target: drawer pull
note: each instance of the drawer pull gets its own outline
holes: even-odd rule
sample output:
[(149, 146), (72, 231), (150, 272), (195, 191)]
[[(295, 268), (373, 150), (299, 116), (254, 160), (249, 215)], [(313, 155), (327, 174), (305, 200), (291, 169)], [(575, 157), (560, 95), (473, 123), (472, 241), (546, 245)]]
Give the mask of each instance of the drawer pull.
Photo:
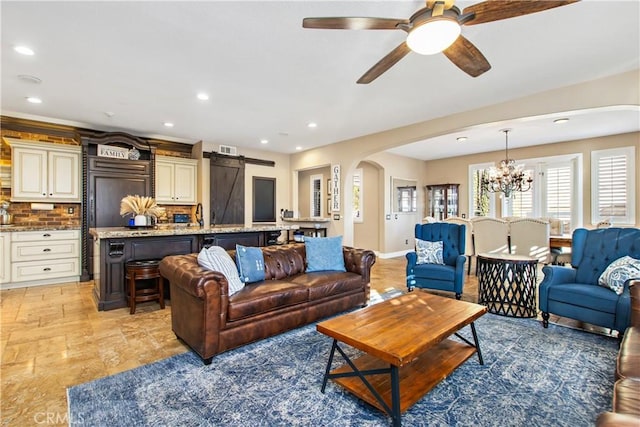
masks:
[(47, 248), (43, 249), (43, 252), (49, 252), (52, 250), (50, 248)]
[(52, 236), (48, 233), (46, 233), (42, 236), (46, 238), (46, 237), (50, 237)]
[(51, 268), (47, 267), (48, 268), (44, 268), (43, 271), (51, 271)]

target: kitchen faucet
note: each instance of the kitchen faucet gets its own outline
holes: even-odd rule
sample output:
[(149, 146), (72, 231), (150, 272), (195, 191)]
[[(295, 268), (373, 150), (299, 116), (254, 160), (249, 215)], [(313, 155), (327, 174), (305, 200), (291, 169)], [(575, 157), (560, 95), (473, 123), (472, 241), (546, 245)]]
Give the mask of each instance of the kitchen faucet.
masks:
[(201, 203), (198, 203), (196, 208), (195, 217), (196, 215), (196, 220), (201, 228), (204, 226), (203, 211), (203, 207)]

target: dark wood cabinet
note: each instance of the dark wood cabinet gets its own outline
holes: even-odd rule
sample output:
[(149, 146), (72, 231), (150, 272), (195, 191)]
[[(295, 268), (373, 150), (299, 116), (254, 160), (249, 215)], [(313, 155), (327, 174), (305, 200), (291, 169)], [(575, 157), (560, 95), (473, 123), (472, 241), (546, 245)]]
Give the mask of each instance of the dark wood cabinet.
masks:
[(180, 235), (175, 236), (141, 237), (104, 239), (100, 240), (100, 261), (99, 273), (94, 276), (94, 296), (97, 302), (98, 310), (110, 310), (127, 306), (125, 283), (125, 262), (136, 260), (161, 259), (165, 256), (194, 253), (199, 251), (200, 243), (197, 235)]
[(458, 216), (459, 208), (459, 184), (440, 184), (436, 185), (426, 185), (427, 195), (427, 215), (436, 219), (437, 221), (441, 221), (449, 217)]
[[(255, 247), (276, 244), (281, 231), (277, 230), (203, 234), (195, 234), (160, 236), (146, 236), (142, 235), (129, 237), (111, 238), (104, 238), (97, 241), (99, 245), (99, 266), (98, 271), (94, 276), (94, 294), (99, 310), (110, 310), (127, 306), (125, 283), (125, 263), (129, 261), (157, 259), (161, 259), (166, 256), (186, 254), (199, 252), (203, 247), (220, 246), (226, 249), (235, 249), (236, 244)], [(169, 296), (168, 289), (165, 295)]]

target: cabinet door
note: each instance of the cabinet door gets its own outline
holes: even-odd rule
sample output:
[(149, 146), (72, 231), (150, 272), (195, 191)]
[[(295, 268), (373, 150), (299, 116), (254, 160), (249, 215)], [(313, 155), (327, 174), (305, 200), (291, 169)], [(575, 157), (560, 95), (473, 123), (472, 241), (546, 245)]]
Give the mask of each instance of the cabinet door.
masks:
[(160, 203), (174, 203), (174, 192), (173, 188), (175, 179), (174, 178), (174, 164), (162, 162), (160, 161), (156, 161), (156, 201)]
[(0, 233), (0, 284), (9, 283), (10, 281), (10, 247), (11, 233)]
[(174, 166), (174, 195), (176, 203), (183, 204), (196, 204), (196, 165), (184, 164), (176, 163)]
[(48, 197), (51, 199), (80, 202), (81, 198), (80, 185), (80, 153), (64, 152), (52, 151), (48, 152)]
[(19, 201), (28, 201), (45, 199), (48, 197), (47, 192), (47, 152), (42, 150), (17, 147), (12, 147), (12, 162), (13, 166), (12, 177), (12, 200)]

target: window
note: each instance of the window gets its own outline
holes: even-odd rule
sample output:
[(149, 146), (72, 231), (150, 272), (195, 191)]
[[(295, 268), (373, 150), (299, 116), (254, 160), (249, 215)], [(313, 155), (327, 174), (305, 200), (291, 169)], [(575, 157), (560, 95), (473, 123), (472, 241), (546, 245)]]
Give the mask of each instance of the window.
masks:
[(495, 164), (492, 163), (486, 163), (482, 164), (474, 164), (469, 166), (469, 187), (471, 190), (469, 194), (470, 217), (483, 216), (495, 217), (495, 197), (490, 193), (483, 190), (481, 184), (483, 176), (486, 172), (484, 171)]
[(593, 151), (591, 164), (592, 190), (592, 224), (596, 224), (602, 220), (609, 219), (616, 224), (635, 224), (635, 146), (621, 148)]
[(571, 230), (572, 218), (572, 206), (575, 204), (572, 202), (574, 191), (573, 192), (572, 166), (570, 162), (566, 162), (547, 165), (544, 175), (546, 179), (546, 215), (547, 217), (561, 220), (567, 230)]
[[(531, 185), (531, 189), (525, 192), (514, 192), (510, 198), (503, 198), (504, 203), (503, 206), (503, 216), (526, 217), (530, 217), (541, 216), (538, 209), (534, 209), (534, 199), (537, 194), (536, 189), (536, 180), (535, 178)], [(524, 170), (530, 177), (536, 177), (536, 169), (525, 166)]]
[(362, 212), (363, 204), (363, 173), (362, 169), (355, 169), (353, 176), (353, 215), (354, 221), (359, 223), (363, 222), (363, 210)]
[[(557, 218), (563, 221), (567, 230), (580, 226), (582, 222), (582, 154), (577, 154), (522, 160), (517, 163), (525, 165), (525, 169), (534, 179), (530, 190), (526, 192), (517, 192), (510, 198), (501, 197), (503, 217), (536, 217)], [(483, 194), (480, 184), (484, 170), (494, 164), (478, 164), (469, 166), (470, 204), (472, 208), (472, 216), (495, 216), (491, 203), (495, 196), (493, 193)]]
[(397, 187), (397, 191), (398, 201), (397, 199), (398, 212), (415, 212), (417, 207), (417, 192), (415, 186), (407, 186), (403, 187)]
[(323, 175), (312, 175), (310, 178), (310, 217), (322, 217), (322, 197), (323, 199), (322, 187)]

